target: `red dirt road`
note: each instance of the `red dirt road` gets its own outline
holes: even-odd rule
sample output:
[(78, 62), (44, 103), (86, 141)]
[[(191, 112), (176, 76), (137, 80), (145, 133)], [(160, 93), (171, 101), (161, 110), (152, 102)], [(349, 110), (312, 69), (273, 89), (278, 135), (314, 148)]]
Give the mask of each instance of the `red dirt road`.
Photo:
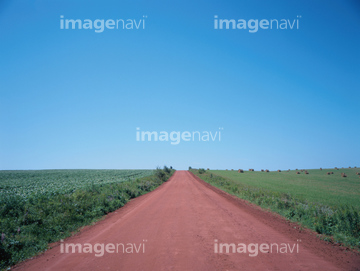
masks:
[[(357, 270), (360, 266), (359, 255), (322, 241), (309, 231), (299, 230), (296, 226), (277, 216), (229, 195), (205, 183), (186, 171), (177, 171), (170, 180), (152, 192), (133, 200), (95, 225), (86, 228), (76, 235), (65, 240), (62, 245), (58, 244), (38, 257), (17, 265), (14, 270), (162, 270), (325, 270)], [(287, 253), (260, 253), (252, 258), (248, 253), (214, 253), (215, 239), (220, 243), (268, 244), (275, 243), (299, 244), (299, 252)], [(83, 245), (88, 243), (95, 247), (95, 243), (106, 244), (132, 243), (137, 246), (145, 244), (145, 250), (142, 245), (139, 253), (123, 253), (121, 245), (117, 254), (105, 252), (102, 257), (96, 257), (94, 253), (60, 253), (60, 247), (70, 243)]]

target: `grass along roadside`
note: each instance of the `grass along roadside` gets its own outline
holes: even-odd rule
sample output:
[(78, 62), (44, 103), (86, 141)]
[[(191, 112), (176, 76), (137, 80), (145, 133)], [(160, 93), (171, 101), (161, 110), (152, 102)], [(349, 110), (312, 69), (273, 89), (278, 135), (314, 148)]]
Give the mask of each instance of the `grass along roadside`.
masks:
[[(235, 180), (242, 184), (275, 192), (288, 193), (300, 200), (304, 200), (318, 204), (336, 207), (342, 205), (354, 206), (360, 210), (360, 176), (356, 174), (360, 169), (358, 168), (353, 168), (349, 169), (322, 169), (324, 170), (314, 169), (306, 170), (310, 174), (305, 174), (305, 170), (296, 170), (278, 172), (274, 171), (268, 172), (253, 171), (255, 172), (246, 171), (240, 174), (236, 171), (227, 170), (211, 170), (208, 172), (230, 179)], [(347, 177), (341, 177), (341, 173), (345, 173)], [(327, 175), (327, 172), (333, 172), (334, 174)], [(297, 171), (301, 174), (296, 174)]]
[[(273, 176), (269, 177), (271, 173), (261, 172), (253, 172), (239, 173), (236, 171), (207, 171), (192, 169), (190, 171), (208, 183), (240, 198), (247, 200), (264, 208), (269, 209), (289, 219), (315, 231), (320, 234), (326, 240), (337, 243), (360, 250), (360, 214), (358, 205), (352, 205), (352, 200), (350, 197), (348, 203), (340, 197), (333, 200), (331, 204), (323, 204), (328, 201), (323, 201), (321, 196), (319, 196), (320, 200), (313, 194), (308, 194), (307, 190), (311, 189), (311, 184), (304, 180), (303, 184), (294, 187), (293, 182), (297, 180), (301, 176), (289, 177), (291, 175), (282, 175), (283, 172), (273, 172)], [(353, 189), (349, 187), (350, 191), (356, 190), (360, 182), (360, 179)], [(338, 190), (338, 194), (342, 196), (343, 190)], [(316, 191), (320, 195), (321, 191), (314, 189), (316, 195)], [(293, 175), (301, 175), (293, 171)], [(283, 182), (285, 184), (280, 186), (279, 182)], [(326, 171), (322, 170), (325, 176)], [(302, 187), (304, 191), (300, 192)]]
[[(0, 269), (4, 269), (47, 249), (48, 244), (70, 236), (72, 232), (99, 219), (104, 215), (117, 209), (123, 206), (131, 199), (137, 197), (153, 190), (169, 179), (175, 170), (166, 167), (151, 172), (151, 175), (127, 181), (120, 178), (118, 182), (114, 181), (109, 183), (93, 182), (90, 174), (88, 183), (77, 188), (44, 192), (40, 192), (34, 191), (33, 193), (24, 195), (15, 193), (9, 193), (3, 194), (0, 198), (0, 231), (1, 235), (0, 246)], [(58, 181), (66, 182), (66, 180), (60, 178)], [(97, 170), (97, 174), (102, 173)], [(28, 174), (34, 174), (29, 171)], [(75, 170), (74, 173), (79, 174)]]

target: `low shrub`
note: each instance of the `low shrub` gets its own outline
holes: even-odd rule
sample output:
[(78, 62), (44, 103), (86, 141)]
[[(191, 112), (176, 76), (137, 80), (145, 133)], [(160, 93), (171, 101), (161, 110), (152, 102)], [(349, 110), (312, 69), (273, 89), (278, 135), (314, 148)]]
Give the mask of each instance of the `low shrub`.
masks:
[(205, 173), (207, 171), (203, 168), (199, 168), (201, 169), (198, 169), (198, 173), (201, 174)]

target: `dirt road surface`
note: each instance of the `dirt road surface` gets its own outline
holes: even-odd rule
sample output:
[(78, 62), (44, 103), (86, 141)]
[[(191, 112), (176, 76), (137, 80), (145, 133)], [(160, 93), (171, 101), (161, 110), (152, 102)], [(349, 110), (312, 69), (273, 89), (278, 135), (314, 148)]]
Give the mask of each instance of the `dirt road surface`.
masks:
[[(170, 180), (154, 191), (131, 201), (124, 207), (108, 215), (104, 220), (85, 228), (78, 234), (56, 244), (42, 255), (22, 263), (13, 269), (17, 270), (139, 270), (300, 270), (358, 270), (360, 263), (359, 255), (321, 240), (308, 230), (304, 230), (272, 213), (229, 195), (205, 183), (187, 171), (177, 171)], [(274, 251), (267, 253), (259, 252), (258, 256), (249, 256), (251, 253), (232, 253), (215, 253), (216, 244), (220, 249), (220, 243), (235, 243), (237, 249), (239, 243), (246, 244), (289, 244), (292, 249), (294, 244), (299, 246), (298, 254), (295, 247), (292, 253), (282, 253)], [(109, 244), (108, 249), (111, 253), (105, 251), (103, 256), (96, 257), (94, 253), (61, 253), (61, 248), (65, 249), (65, 244), (80, 244), (85, 249), (86, 242), (101, 255), (101, 244)], [(131, 251), (129, 243), (134, 244), (138, 250)], [(124, 253), (122, 246), (116, 244), (124, 244), (129, 253)], [(111, 243), (118, 249), (117, 253), (112, 248)]]

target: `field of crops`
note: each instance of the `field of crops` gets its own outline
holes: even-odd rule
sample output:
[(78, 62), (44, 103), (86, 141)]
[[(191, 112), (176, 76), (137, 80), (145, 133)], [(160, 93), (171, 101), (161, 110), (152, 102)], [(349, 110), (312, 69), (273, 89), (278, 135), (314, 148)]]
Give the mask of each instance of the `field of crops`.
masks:
[[(360, 250), (360, 177), (355, 173), (360, 172), (359, 168), (350, 168), (346, 169), (339, 169), (307, 170), (308, 174), (304, 171), (297, 174), (298, 170), (286, 172), (275, 172), (245, 171), (241, 173), (229, 170), (217, 170), (191, 169), (190, 171), (205, 181), (229, 193), (256, 204), (264, 208), (269, 209), (287, 218), (313, 230), (320, 234), (322, 238), (336, 243), (340, 243), (353, 248)], [(340, 173), (345, 173), (348, 177), (342, 177)], [(334, 172), (328, 176), (327, 172)]]
[(175, 170), (165, 167), (164, 169), (148, 170), (54, 170), (22, 171), (0, 171), (0, 232), (1, 236), (0, 247), (0, 271), (20, 261), (30, 257), (46, 249), (49, 243), (57, 241), (71, 235), (76, 230), (95, 221), (104, 215), (121, 207), (131, 199), (152, 191), (170, 178)]
[(63, 194), (70, 193), (75, 190), (81, 188), (91, 185), (104, 184), (108, 184), (132, 180), (148, 176), (154, 173), (154, 170), (14, 170), (12, 171), (0, 171), (0, 199), (9, 196), (17, 195), (27, 199), (30, 195), (43, 194)]

